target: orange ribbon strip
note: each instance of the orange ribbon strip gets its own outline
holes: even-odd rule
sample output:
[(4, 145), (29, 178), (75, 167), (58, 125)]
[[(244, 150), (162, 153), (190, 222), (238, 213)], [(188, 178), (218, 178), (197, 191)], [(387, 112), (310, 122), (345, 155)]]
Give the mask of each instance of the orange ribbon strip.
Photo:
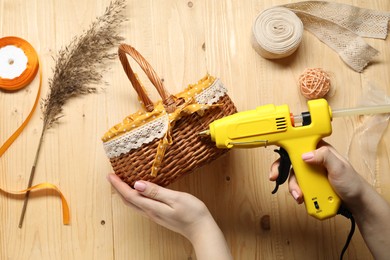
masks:
[(23, 50), (26, 55), (28, 59), (28, 63), (26, 68), (21, 75), (13, 79), (0, 78), (0, 89), (8, 91), (13, 91), (18, 90), (30, 84), (35, 77), (39, 69), (39, 85), (37, 95), (32, 109), (27, 117), (20, 126), (7, 140), (0, 148), (0, 158), (9, 147), (16, 139), (21, 133), (27, 124), (30, 120), (37, 106), (39, 101), (42, 82), (42, 72), (39, 65), (39, 61), (38, 56), (36, 52), (32, 46), (26, 41), (20, 38), (14, 37), (5, 37), (0, 39), (0, 49), (6, 46), (12, 45), (19, 48)]
[(41, 183), (24, 190), (20, 191), (6, 191), (0, 188), (0, 191), (10, 194), (17, 195), (21, 195), (26, 193), (29, 191), (35, 191), (45, 189), (50, 189), (56, 191), (60, 196), (62, 202), (63, 220), (63, 224), (67, 226), (70, 222), (70, 212), (68, 204), (64, 196), (60, 190), (55, 185), (48, 183)]
[[(23, 88), (31, 83), (39, 70), (39, 85), (36, 98), (32, 109), (24, 121), (18, 128), (6, 141), (0, 148), (0, 157), (1, 157), (22, 132), (30, 120), (39, 102), (42, 83), (42, 71), (40, 67), (40, 62), (36, 52), (32, 45), (23, 39), (16, 37), (5, 37), (0, 39), (0, 49), (7, 46), (13, 46), (22, 50), (27, 57), (28, 60), (26, 68), (20, 75), (12, 79), (0, 77), (0, 89), (7, 91), (15, 91)], [(42, 183), (25, 190), (13, 192), (11, 191), (6, 191), (0, 188), (0, 191), (10, 194), (24, 194), (29, 191), (44, 189), (54, 189), (60, 196), (62, 201), (63, 217), (63, 224), (69, 224), (69, 208), (66, 200), (62, 193), (55, 185), (48, 183)], [(14, 62), (13, 59), (10, 64)]]

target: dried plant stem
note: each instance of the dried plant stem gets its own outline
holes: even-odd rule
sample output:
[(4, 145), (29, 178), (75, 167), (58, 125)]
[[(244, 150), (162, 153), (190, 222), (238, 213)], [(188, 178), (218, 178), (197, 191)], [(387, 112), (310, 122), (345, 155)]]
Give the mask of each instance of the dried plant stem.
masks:
[[(122, 13), (126, 6), (126, 0), (114, 0), (106, 9), (104, 14), (96, 19), (83, 34), (75, 38), (64, 48), (59, 51), (53, 71), (53, 76), (49, 81), (49, 89), (47, 97), (42, 99), (41, 106), (43, 117), (43, 126), (41, 135), (34, 161), (30, 175), (27, 189), (31, 188), (33, 181), (40, 152), (45, 132), (58, 122), (63, 115), (63, 106), (72, 98), (97, 92), (97, 89), (90, 85), (96, 85), (101, 83), (102, 79), (101, 73), (104, 69), (105, 62), (116, 57), (116, 54), (110, 52), (112, 48), (119, 44), (123, 39), (118, 33), (118, 29), (122, 22), (127, 20)], [(30, 191), (27, 191), (19, 223), (21, 229), (24, 219)]]
[[(33, 180), (35, 175), (35, 170), (37, 165), (38, 159), (42, 145), (43, 141), (44, 134), (45, 132), (45, 128), (43, 128), (42, 131), (39, 142), (32, 168), (31, 169), (30, 175), (28, 183), (28, 189), (32, 187)], [(25, 195), (24, 202), (23, 206), (22, 211), (19, 222), (19, 228), (22, 228), (23, 223), (27, 207), (30, 191), (28, 190)]]

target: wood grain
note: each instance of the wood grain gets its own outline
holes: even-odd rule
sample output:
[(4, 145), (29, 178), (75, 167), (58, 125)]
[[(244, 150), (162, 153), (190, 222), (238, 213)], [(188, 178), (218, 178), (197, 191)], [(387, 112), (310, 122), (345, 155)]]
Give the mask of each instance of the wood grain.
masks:
[[(147, 220), (126, 206), (106, 181), (105, 176), (112, 170), (103, 150), (100, 138), (106, 130), (139, 108), (138, 101), (118, 61), (112, 62), (104, 76), (107, 86), (102, 86), (99, 93), (72, 100), (65, 108), (61, 124), (47, 132), (39, 161), (34, 183), (49, 182), (58, 185), (67, 198), (71, 209), (71, 226), (62, 226), (60, 201), (56, 194), (49, 192), (32, 192), (23, 229), (17, 227), (23, 201), (21, 197), (0, 193), (0, 259), (196, 259), (192, 246), (186, 239)], [(262, 59), (252, 48), (250, 42), (251, 26), (257, 14), (263, 9), (290, 1), (229, 0), (223, 1), (191, 0), (143, 1), (129, 0), (125, 15), (129, 18), (121, 31), (127, 43), (136, 47), (148, 60), (163, 79), (171, 93), (180, 92), (187, 84), (195, 82), (207, 73), (220, 77), (229, 90), (229, 94), (241, 112), (266, 103), (288, 104), (294, 113), (306, 110), (306, 100), (298, 93), (297, 80), (306, 67), (320, 67), (330, 72), (332, 83), (337, 90), (329, 100), (331, 107), (338, 108), (356, 106), (370, 86), (390, 94), (390, 40), (366, 40), (381, 52), (363, 74), (356, 73), (346, 66), (336, 53), (305, 30), (302, 44), (294, 55), (282, 60), (274, 61)], [(277, 157), (269, 147), (249, 150), (235, 150), (205, 167), (171, 185), (170, 188), (191, 193), (205, 202), (223, 231), (235, 259), (337, 259), (349, 231), (349, 222), (340, 216), (324, 221), (318, 221), (307, 215), (303, 205), (297, 205), (288, 192), (287, 185), (282, 186), (276, 195), (270, 195), (274, 184), (268, 181), (269, 166)], [(110, 0), (0, 0), (0, 36), (14, 35), (28, 40), (38, 52), (42, 62), (43, 76), (43, 98), (46, 94), (54, 63), (52, 57), (75, 36), (81, 34), (97, 16), (102, 14)], [(353, 117), (333, 120), (333, 136), (326, 139), (353, 162), (355, 168), (367, 179), (376, 181), (373, 185), (390, 202), (390, 130), (386, 129), (378, 147), (374, 176), (367, 171), (358, 149), (349, 150), (356, 128), (362, 125), (362, 118)], [(39, 109), (24, 132), (0, 159), (0, 187), (10, 190), (19, 190), (26, 187), (42, 124)], [(26, 117), (34, 101), (38, 84), (37, 80), (19, 92), (0, 92), (0, 143), (4, 142)], [(357, 231), (347, 252), (347, 259), (373, 259), (361, 236)], [(390, 1), (343, 0), (338, 2), (390, 12)], [(154, 100), (160, 98), (141, 72), (140, 76)], [(264, 219), (270, 222), (264, 226)]]

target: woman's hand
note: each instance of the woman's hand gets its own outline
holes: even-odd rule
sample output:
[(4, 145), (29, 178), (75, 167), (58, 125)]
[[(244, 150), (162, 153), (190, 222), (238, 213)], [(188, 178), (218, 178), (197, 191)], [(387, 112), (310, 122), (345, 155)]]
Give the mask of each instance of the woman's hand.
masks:
[[(302, 158), (306, 163), (321, 166), (326, 169), (329, 182), (335, 191), (340, 197), (346, 207), (350, 210), (354, 217), (362, 235), (375, 259), (388, 259), (388, 251), (390, 247), (390, 205), (379, 193), (355, 171), (349, 162), (345, 159), (331, 146), (325, 142), (321, 142), (318, 149), (302, 155)], [(291, 194), (298, 203), (302, 203), (304, 195), (300, 189), (294, 174), (292, 171), (289, 181), (289, 189)], [(279, 161), (275, 161), (271, 167), (270, 180), (275, 181), (278, 175), (278, 167)]]
[[(347, 160), (340, 155), (332, 146), (322, 140), (319, 144), (318, 149), (302, 155), (302, 160), (309, 164), (322, 166), (326, 169), (329, 181), (334, 190), (340, 197), (347, 207), (353, 208), (357, 197), (361, 195), (362, 187), (366, 185), (364, 180), (354, 169)], [(299, 204), (303, 203), (303, 194), (301, 190), (294, 174), (293, 169), (290, 174), (289, 183), (289, 191), (294, 198)], [(275, 181), (278, 175), (279, 159), (273, 163), (271, 167), (270, 180)]]
[(231, 259), (230, 252), (223, 235), (204, 203), (195, 197), (187, 193), (170, 190), (146, 181), (137, 181), (133, 189), (114, 174), (110, 174), (107, 178), (108, 180), (121, 196), (125, 204), (157, 223), (171, 230), (181, 234), (191, 241), (195, 249), (196, 253), (198, 259)]
[(134, 189), (131, 188), (118, 177), (111, 173), (108, 177), (109, 181), (122, 197), (124, 203), (155, 222), (171, 230), (179, 233), (190, 239), (198, 224), (207, 219), (212, 217), (204, 203), (195, 197), (187, 193), (180, 192), (169, 190), (152, 183), (144, 181), (135, 182)]

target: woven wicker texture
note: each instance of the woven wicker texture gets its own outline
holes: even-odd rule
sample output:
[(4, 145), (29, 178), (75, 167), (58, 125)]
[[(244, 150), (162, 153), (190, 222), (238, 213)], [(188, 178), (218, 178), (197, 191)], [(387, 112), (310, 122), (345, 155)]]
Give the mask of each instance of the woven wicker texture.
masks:
[[(166, 186), (178, 179), (180, 177), (190, 173), (204, 165), (209, 163), (228, 151), (223, 149), (217, 149), (214, 143), (208, 138), (201, 138), (198, 133), (207, 128), (212, 121), (237, 112), (233, 102), (226, 93), (218, 102), (219, 106), (207, 109), (202, 116), (196, 113), (184, 116), (174, 123), (171, 134), (172, 138), (172, 143), (166, 150), (161, 164), (158, 173), (155, 177), (151, 175), (151, 169), (155, 160), (158, 146), (160, 143), (160, 139), (156, 139), (150, 143), (146, 143), (139, 147), (117, 157), (111, 158), (110, 161), (115, 172), (120, 178), (132, 187), (137, 180), (145, 180), (153, 182), (162, 186)], [(146, 60), (132, 47), (128, 45), (121, 45), (119, 48), (119, 57), (126, 73), (141, 100), (145, 104), (145, 108), (149, 111), (153, 110), (153, 104), (145, 92), (131, 68), (126, 56), (127, 53), (139, 64), (158, 91), (166, 108), (175, 110), (182, 100), (174, 98), (164, 87), (160, 79)]]
[(218, 103), (223, 104), (223, 106), (211, 109), (205, 113), (202, 117), (195, 113), (190, 116), (183, 118), (176, 123), (172, 133), (173, 143), (167, 150), (159, 172), (156, 177), (151, 176), (150, 172), (156, 152), (159, 140), (144, 145), (138, 149), (110, 160), (115, 173), (124, 181), (133, 187), (134, 182), (141, 179), (153, 182), (163, 186), (170, 184), (178, 178), (193, 171), (198, 168), (216, 159), (228, 151), (225, 149), (217, 149), (215, 145), (210, 139), (201, 137), (197, 134), (208, 127), (209, 123), (216, 119), (235, 113), (236, 109), (233, 103), (226, 94)]

